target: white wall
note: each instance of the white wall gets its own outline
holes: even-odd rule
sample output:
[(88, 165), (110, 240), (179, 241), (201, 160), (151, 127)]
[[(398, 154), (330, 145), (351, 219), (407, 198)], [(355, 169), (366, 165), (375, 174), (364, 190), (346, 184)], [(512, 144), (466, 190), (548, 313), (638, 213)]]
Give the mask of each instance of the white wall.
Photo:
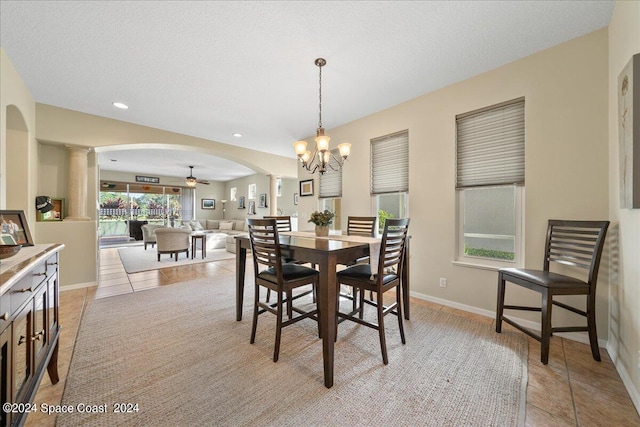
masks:
[[(609, 27), (609, 71), (608, 82), (609, 124), (608, 128), (609, 156), (609, 213), (612, 224), (611, 272), (610, 305), (610, 327), (608, 349), (634, 401), (636, 407), (640, 413), (640, 209), (620, 209), (619, 177), (618, 100), (617, 80), (620, 73), (634, 54), (640, 53), (640, 1), (617, 1)], [(634, 132), (640, 132), (640, 123), (634, 123)]]

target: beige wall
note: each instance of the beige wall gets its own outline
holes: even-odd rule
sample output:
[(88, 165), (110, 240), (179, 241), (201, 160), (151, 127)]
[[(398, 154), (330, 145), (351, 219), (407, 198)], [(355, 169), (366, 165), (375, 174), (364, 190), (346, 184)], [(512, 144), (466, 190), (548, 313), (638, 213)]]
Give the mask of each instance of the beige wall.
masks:
[[(256, 174), (246, 177), (232, 180), (225, 183), (225, 199), (227, 200), (226, 207), (226, 219), (232, 219), (259, 218), (270, 214), (270, 201), (269, 196), (271, 192), (270, 187), (270, 176), (262, 174)], [(282, 178), (282, 185), (281, 192), (282, 196), (277, 198), (278, 208), (284, 209), (284, 215), (297, 216), (297, 207), (293, 205), (293, 193), (297, 191), (297, 179), (291, 178)], [(241, 196), (245, 196), (245, 209), (238, 209), (238, 201), (231, 201), (230, 196), (230, 189), (234, 187), (237, 189), (237, 199)], [(248, 200), (248, 184), (256, 184), (256, 200)], [(259, 195), (263, 193), (267, 193), (267, 208), (259, 208)], [(249, 201), (256, 201), (256, 215), (248, 215)]]
[[(38, 159), (37, 154), (37, 146), (35, 138), (35, 104), (29, 91), (11, 63), (4, 50), (0, 47), (0, 209), (24, 210), (29, 224), (33, 224), (35, 220), (35, 199), (37, 187), (36, 175), (27, 171), (37, 170)], [(17, 165), (23, 166), (16, 170)], [(31, 230), (34, 235), (36, 230)]]
[[(412, 260), (411, 282), (413, 295), (441, 302), (490, 316), (495, 312), (497, 271), (454, 266), (456, 241), (455, 165), (455, 115), (520, 97), (525, 96), (526, 141), (525, 238), (525, 265), (541, 269), (547, 220), (551, 218), (608, 219), (607, 76), (607, 30), (603, 29), (380, 112), (326, 132), (335, 143), (346, 141), (352, 142), (352, 152), (343, 171), (343, 216), (372, 213), (369, 185), (370, 139), (408, 129), (410, 145), (409, 207)], [(608, 281), (605, 267), (598, 286), (597, 308), (600, 342), (605, 345), (608, 328)], [(529, 305), (540, 305), (540, 295), (512, 285), (507, 291), (507, 301)], [(318, 205), (316, 197), (301, 198), (301, 224)], [(554, 324), (558, 326), (585, 319), (555, 309)], [(441, 276), (449, 279), (447, 288), (438, 287)], [(538, 314), (526, 317), (539, 327)], [(309, 173), (299, 168), (299, 179), (307, 179)], [(584, 306), (584, 297), (574, 303)]]
[(609, 125), (608, 130), (609, 152), (609, 214), (613, 225), (612, 230), (611, 252), (610, 325), (609, 341), (607, 347), (636, 406), (640, 410), (640, 209), (620, 209), (619, 175), (618, 104), (617, 80), (621, 71), (634, 54), (640, 53), (640, 1), (618, 1), (609, 26), (609, 74), (608, 81)]

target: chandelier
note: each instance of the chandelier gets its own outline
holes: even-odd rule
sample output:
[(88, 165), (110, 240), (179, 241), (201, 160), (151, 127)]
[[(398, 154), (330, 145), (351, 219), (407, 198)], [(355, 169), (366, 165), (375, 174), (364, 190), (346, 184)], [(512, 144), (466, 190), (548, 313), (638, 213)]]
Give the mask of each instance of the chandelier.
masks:
[[(335, 171), (339, 170), (343, 165), (350, 153), (351, 143), (342, 143), (337, 146), (340, 157), (336, 157), (329, 148), (330, 137), (325, 135), (325, 131), (322, 125), (322, 67), (326, 64), (326, 60), (318, 57), (315, 61), (315, 65), (319, 67), (319, 121), (315, 140), (316, 144), (313, 154), (307, 149), (307, 141), (298, 141), (294, 142), (294, 149), (304, 168), (311, 173), (319, 172), (321, 174), (325, 174), (329, 168)], [(335, 162), (330, 162), (332, 158)]]

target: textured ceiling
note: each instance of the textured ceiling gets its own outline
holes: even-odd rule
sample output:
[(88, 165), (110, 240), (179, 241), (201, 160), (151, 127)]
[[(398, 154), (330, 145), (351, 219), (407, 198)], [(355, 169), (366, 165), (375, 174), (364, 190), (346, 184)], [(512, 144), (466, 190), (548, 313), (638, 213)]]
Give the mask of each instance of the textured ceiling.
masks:
[[(328, 63), (323, 69), (323, 126), (328, 129), (381, 110), (606, 26), (610, 20), (614, 1), (379, 1), (217, 2), (201, 1), (99, 1), (77, 2), (1, 0), (0, 5), (0, 42), (37, 102), (277, 154), (294, 158), (291, 142), (314, 135), (318, 120), (318, 68), (313, 64), (316, 57), (324, 57)], [(204, 169), (198, 178), (229, 180)], [(185, 176), (183, 162), (176, 171), (163, 169), (165, 175)], [(110, 104), (116, 100), (130, 105), (128, 110), (118, 110)], [(241, 132), (242, 138), (231, 136)]]

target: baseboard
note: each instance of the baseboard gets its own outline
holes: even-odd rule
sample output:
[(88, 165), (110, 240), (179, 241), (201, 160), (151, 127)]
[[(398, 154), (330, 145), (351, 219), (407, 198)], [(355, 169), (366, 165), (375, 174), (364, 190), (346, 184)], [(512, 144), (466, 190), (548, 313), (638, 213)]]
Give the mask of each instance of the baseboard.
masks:
[(69, 285), (60, 286), (59, 290), (62, 292), (71, 290), (84, 289), (82, 288), (94, 287), (98, 285), (97, 282), (93, 281), (95, 282), (90, 282), (80, 283)]
[[(410, 296), (419, 299), (436, 303), (494, 319), (495, 317), (495, 311), (492, 311), (468, 305), (415, 292), (411, 292)], [(590, 345), (587, 333), (573, 332), (565, 332), (563, 333), (555, 333), (556, 336), (568, 339), (585, 344)], [(522, 326), (535, 331), (540, 332), (540, 323), (521, 318), (514, 316), (508, 316)], [(607, 348), (608, 340), (598, 339), (598, 344), (600, 348)]]
[(635, 407), (639, 415), (640, 413), (640, 391), (636, 389), (633, 383), (624, 366), (620, 361), (617, 353), (613, 346), (608, 343), (606, 348), (620, 376), (622, 381), (626, 388)]

